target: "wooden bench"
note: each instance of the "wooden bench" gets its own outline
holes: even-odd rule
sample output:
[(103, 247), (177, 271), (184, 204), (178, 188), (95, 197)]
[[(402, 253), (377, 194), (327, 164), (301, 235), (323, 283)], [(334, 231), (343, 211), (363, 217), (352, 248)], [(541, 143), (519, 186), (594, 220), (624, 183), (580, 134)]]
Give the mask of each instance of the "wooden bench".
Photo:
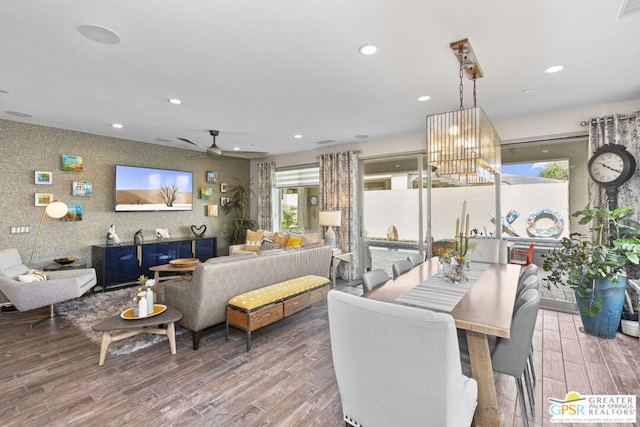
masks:
[(251, 332), (309, 307), (314, 303), (325, 300), (330, 287), (330, 281), (325, 277), (312, 275), (308, 275), (264, 287), (232, 297), (227, 304), (226, 329), (226, 338), (228, 342), (230, 325), (246, 331), (246, 349), (250, 352), (251, 342)]

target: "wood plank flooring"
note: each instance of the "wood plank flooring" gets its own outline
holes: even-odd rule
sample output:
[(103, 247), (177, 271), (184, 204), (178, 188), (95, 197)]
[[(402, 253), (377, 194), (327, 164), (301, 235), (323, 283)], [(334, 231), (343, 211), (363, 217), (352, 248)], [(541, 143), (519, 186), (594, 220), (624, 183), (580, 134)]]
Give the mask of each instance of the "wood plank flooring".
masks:
[[(332, 364), (325, 302), (319, 304), (253, 333), (251, 353), (245, 353), (244, 333), (232, 329), (231, 340), (226, 344), (223, 325), (204, 330), (199, 351), (192, 351), (189, 332), (177, 337), (177, 354), (172, 356), (166, 341), (128, 355), (118, 356), (108, 355), (104, 367), (98, 367), (99, 348), (62, 317), (29, 328), (33, 320), (46, 315), (46, 310), (0, 313), (0, 426), (112, 426), (129, 424), (139, 426), (343, 426), (340, 400)], [(596, 339), (579, 332), (580, 321), (577, 316), (549, 311), (540, 311), (534, 338), (534, 353), (538, 382), (536, 386), (536, 426), (550, 426), (547, 397), (562, 398), (571, 389), (583, 394), (640, 394), (640, 345), (639, 340), (620, 334), (613, 340)], [(499, 375), (496, 380), (503, 426), (521, 426), (520, 412), (515, 403), (516, 390), (513, 378)]]

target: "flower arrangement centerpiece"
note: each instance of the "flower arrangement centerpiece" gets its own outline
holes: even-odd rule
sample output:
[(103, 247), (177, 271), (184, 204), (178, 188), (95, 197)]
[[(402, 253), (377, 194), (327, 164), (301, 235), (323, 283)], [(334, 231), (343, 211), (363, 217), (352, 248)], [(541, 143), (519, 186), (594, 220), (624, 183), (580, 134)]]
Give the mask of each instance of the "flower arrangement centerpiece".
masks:
[(156, 282), (154, 279), (150, 279), (143, 275), (141, 275), (137, 280), (137, 284), (145, 290), (150, 289), (154, 292), (156, 291)]
[[(154, 312), (155, 294), (155, 288), (156, 282), (154, 279), (150, 279), (143, 275), (142, 275), (137, 279), (137, 284), (141, 286), (137, 287), (136, 296), (134, 297), (135, 307), (139, 307), (140, 300), (144, 297), (146, 301), (146, 310), (144, 311), (144, 315), (138, 314), (142, 317)], [(134, 315), (136, 310), (134, 309)], [(141, 309), (137, 310), (140, 311)]]
[[(454, 283), (468, 280), (465, 271), (467, 264), (466, 256), (467, 252), (470, 247), (469, 238), (469, 213), (465, 217), (466, 200), (463, 205), (462, 224), (462, 228), (460, 222), (460, 218), (456, 218), (456, 227), (455, 238), (449, 244), (437, 247), (435, 253), (439, 258), (442, 268), (443, 276)], [(465, 233), (461, 233), (464, 227)]]

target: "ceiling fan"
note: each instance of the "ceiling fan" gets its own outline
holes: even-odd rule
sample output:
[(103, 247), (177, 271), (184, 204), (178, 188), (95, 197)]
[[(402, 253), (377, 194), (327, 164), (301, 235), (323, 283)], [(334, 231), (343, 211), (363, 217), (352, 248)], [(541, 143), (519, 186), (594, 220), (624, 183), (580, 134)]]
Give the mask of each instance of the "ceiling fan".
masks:
[[(219, 134), (219, 130), (210, 130), (209, 133), (213, 138), (213, 142), (211, 146), (205, 149), (207, 154), (213, 156), (226, 156), (247, 159), (256, 159), (265, 157), (268, 153), (267, 152), (247, 151), (239, 151), (235, 150), (231, 151), (224, 151), (219, 148), (216, 144), (216, 138)], [(193, 142), (188, 139), (182, 137), (178, 137), (177, 139), (204, 149), (205, 148)]]

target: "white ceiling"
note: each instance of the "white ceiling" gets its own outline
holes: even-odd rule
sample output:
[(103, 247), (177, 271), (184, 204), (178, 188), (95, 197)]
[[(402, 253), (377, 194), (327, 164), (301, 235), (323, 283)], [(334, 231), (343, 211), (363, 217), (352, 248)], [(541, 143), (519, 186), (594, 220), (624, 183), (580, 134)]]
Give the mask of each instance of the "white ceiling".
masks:
[[(185, 137), (205, 147), (211, 144), (208, 129), (219, 129), (218, 145), (226, 151), (234, 147), (277, 154), (318, 148), (317, 141), (331, 140), (341, 144), (357, 141), (356, 135), (368, 135), (370, 140), (424, 132), (426, 115), (459, 108), (457, 61), (448, 43), (469, 37), (485, 75), (478, 83), (478, 103), (494, 121), (544, 112), (640, 98), (640, 13), (616, 19), (622, 0), (450, 1), (408, 0), (55, 0), (1, 0), (0, 11), (0, 118), (191, 149), (175, 137)], [(99, 44), (80, 35), (78, 26), (92, 23), (112, 29), (122, 38), (118, 45)], [(375, 56), (362, 56), (357, 48), (370, 42), (380, 48)], [(544, 74), (545, 67), (563, 63), (567, 70), (556, 74)], [(471, 107), (471, 82), (465, 79), (465, 107)], [(17, 118), (6, 111), (29, 112), (33, 118)], [(183, 105), (175, 106), (166, 101), (173, 97), (183, 99)], [(432, 96), (428, 102), (415, 101), (421, 95)], [(125, 128), (113, 129), (111, 123), (122, 123)]]

